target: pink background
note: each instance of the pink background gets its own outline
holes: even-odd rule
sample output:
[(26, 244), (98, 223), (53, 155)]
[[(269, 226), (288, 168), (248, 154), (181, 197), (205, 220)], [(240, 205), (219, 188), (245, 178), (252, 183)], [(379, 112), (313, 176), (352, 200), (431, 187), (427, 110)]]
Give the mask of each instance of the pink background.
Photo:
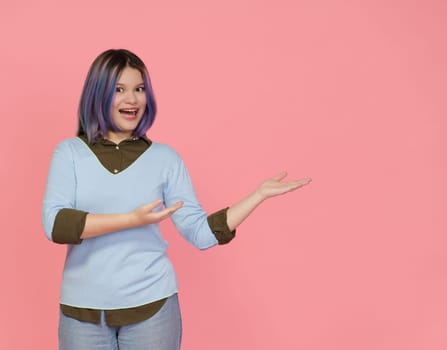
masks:
[(57, 142), (76, 133), (76, 107), (90, 62), (104, 49), (124, 47), (136, 52), (149, 66), (159, 106), (158, 117), (149, 137), (172, 145), (182, 154), (189, 168), (203, 206), (210, 211), (229, 205), (250, 191), (264, 178), (286, 168), (293, 177), (312, 176), (313, 184), (292, 194), (266, 202), (239, 228), (237, 239), (227, 246), (200, 252), (185, 243), (168, 222), (164, 227), (180, 283), (184, 325), (183, 349), (258, 349), (428, 350), (447, 349), (447, 244), (445, 214), (446, 202), (446, 88), (447, 74), (446, 27), (447, 3), (442, 0), (324, 0), (128, 1), (27, 1), (3, 2), (0, 8), (1, 59), (2, 152), (1, 191), (2, 239), (0, 259), (1, 288), (0, 349), (56, 349), (57, 339), (58, 293), (65, 248), (46, 241), (40, 222), (41, 201), (51, 154)]

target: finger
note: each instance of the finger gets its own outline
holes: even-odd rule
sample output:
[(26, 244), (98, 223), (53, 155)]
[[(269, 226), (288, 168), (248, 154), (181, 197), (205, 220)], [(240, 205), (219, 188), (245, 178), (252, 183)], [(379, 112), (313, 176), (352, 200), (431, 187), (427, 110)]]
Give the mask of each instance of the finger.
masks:
[(283, 171), (271, 178), (271, 180), (280, 181), (286, 177), (287, 176), (287, 172), (285, 171)]
[(311, 182), (311, 179), (309, 178), (301, 178), (303, 179), (289, 181), (285, 182), (282, 182), (280, 183), (274, 185), (280, 187), (297, 186), (302, 186), (306, 185)]
[(180, 201), (176, 203), (175, 204), (168, 208), (167, 209), (173, 213), (174, 212), (181, 208), (183, 206), (183, 202), (181, 201)]
[(303, 186), (308, 184), (313, 180), (310, 178), (303, 178), (296, 181), (298, 182)]
[(183, 202), (177, 202), (172, 206), (164, 209), (158, 212), (154, 213), (159, 219), (160, 221), (169, 217), (179, 209), (183, 206)]
[(292, 189), (296, 189), (304, 186), (310, 183), (311, 181), (311, 179), (309, 178), (304, 178), (302, 179), (301, 179), (289, 182), (288, 184), (290, 184), (292, 188)]
[(162, 204), (162, 200), (160, 199), (158, 200), (157, 200), (148, 204), (144, 205), (144, 209), (147, 211), (152, 211), (154, 209), (158, 207)]
[(170, 217), (173, 213), (167, 209), (163, 209), (162, 211), (154, 213), (152, 213), (157, 220), (158, 221), (160, 221)]

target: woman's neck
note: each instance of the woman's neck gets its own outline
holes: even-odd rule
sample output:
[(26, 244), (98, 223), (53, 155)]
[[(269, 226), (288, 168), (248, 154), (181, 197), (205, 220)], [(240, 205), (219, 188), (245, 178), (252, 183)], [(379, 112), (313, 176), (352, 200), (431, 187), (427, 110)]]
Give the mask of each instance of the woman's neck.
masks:
[(123, 141), (132, 137), (132, 134), (127, 132), (118, 132), (108, 131), (105, 137), (108, 140), (117, 144), (118, 144)]

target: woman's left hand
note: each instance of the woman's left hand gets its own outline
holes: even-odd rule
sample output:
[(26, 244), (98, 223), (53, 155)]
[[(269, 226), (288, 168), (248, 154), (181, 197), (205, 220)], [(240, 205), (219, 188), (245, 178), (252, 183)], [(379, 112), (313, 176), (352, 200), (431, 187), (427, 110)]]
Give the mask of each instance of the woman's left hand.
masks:
[(285, 193), (293, 191), (310, 183), (312, 179), (308, 178), (303, 178), (298, 180), (286, 181), (281, 181), (287, 176), (287, 172), (282, 172), (277, 175), (262, 182), (260, 186), (257, 188), (256, 193), (264, 200), (271, 197), (281, 195)]

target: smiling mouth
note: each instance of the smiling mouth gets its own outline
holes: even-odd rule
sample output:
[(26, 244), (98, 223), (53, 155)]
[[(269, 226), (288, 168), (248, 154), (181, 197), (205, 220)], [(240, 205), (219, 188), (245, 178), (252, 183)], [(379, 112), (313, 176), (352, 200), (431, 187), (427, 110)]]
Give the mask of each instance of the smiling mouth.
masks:
[(129, 115), (136, 116), (136, 115), (138, 111), (138, 109), (119, 109), (119, 112), (123, 114)]

